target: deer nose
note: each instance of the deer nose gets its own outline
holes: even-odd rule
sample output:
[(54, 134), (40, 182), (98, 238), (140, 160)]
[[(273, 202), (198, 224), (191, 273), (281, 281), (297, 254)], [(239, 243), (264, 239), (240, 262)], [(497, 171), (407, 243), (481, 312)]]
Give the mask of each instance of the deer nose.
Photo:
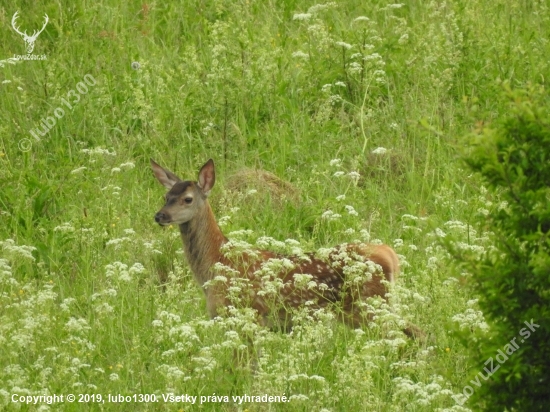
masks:
[(163, 212), (159, 212), (155, 214), (155, 220), (158, 224), (159, 223), (166, 218), (166, 216)]

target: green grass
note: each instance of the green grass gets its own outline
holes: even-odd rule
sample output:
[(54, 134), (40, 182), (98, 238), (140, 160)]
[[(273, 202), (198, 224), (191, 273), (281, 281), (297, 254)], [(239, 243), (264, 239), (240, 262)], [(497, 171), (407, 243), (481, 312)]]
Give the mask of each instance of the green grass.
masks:
[[(47, 59), (0, 66), (0, 381), (0, 404), (9, 410), (47, 410), (13, 403), (11, 394), (157, 394), (159, 403), (87, 404), (91, 410), (334, 411), (465, 411), (450, 396), (462, 392), (471, 364), (455, 330), (484, 327), (467, 280), (438, 241), (437, 229), (473, 245), (490, 246), (482, 216), (495, 199), (458, 160), (464, 134), (499, 116), (507, 107), (499, 91), (504, 80), (515, 88), (549, 79), (549, 14), (545, 1), (449, 1), (445, 3), (405, 0), (401, 8), (392, 8), (383, 2), (350, 0), (311, 11), (309, 18), (292, 18), (315, 4), (307, 1), (180, 1), (147, 3), (105, 0), (94, 2), (0, 3), (0, 60), (24, 53), (24, 41), (10, 28), (13, 12), (20, 10), (19, 27), (29, 33), (40, 26), (45, 12), (51, 20), (36, 41), (34, 54), (47, 54)], [(223, 231), (253, 230), (243, 238), (252, 243), (260, 236), (298, 240), (307, 251), (361, 238), (378, 239), (395, 247), (402, 259), (402, 272), (392, 300), (393, 314), (381, 309), (379, 322), (361, 332), (337, 325), (326, 312), (303, 318), (291, 335), (262, 330), (242, 311), (232, 318), (212, 321), (207, 318), (204, 299), (183, 258), (178, 230), (160, 228), (152, 218), (161, 205), (164, 191), (153, 178), (148, 164), (150, 156), (186, 179), (195, 179), (199, 167), (209, 158), (216, 160), (217, 180), (212, 196), (216, 217), (230, 216)], [(245, 168), (266, 169), (294, 186), (299, 196), (280, 200), (280, 193), (226, 191), (230, 176)], [(290, 403), (205, 403), (198, 405), (164, 402), (161, 396), (170, 392), (198, 396), (287, 395)], [(426, 345), (401, 339), (395, 317), (415, 322), (431, 336)], [(98, 82), (69, 110), (61, 101), (89, 73)], [(38, 143), (28, 132), (61, 106), (66, 113)], [(252, 341), (260, 350), (256, 375), (245, 365), (252, 352), (242, 349)], [(51, 410), (82, 410), (82, 403), (50, 405)], [(320, 218), (328, 209), (343, 216), (333, 221)], [(21, 151), (20, 140), (30, 138), (31, 150)], [(361, 175), (357, 184), (347, 175), (354, 170)], [(349, 215), (344, 205), (353, 205), (359, 216)], [(388, 149), (384, 154), (372, 154), (379, 146)], [(235, 363), (235, 351), (244, 359)]]

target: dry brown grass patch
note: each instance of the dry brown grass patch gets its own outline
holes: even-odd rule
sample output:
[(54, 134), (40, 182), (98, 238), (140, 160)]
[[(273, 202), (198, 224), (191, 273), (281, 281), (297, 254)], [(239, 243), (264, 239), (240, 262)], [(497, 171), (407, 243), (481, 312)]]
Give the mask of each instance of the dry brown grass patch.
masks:
[(286, 201), (296, 202), (299, 198), (299, 190), (289, 182), (282, 179), (270, 172), (258, 169), (242, 169), (227, 178), (225, 187), (228, 191), (245, 194), (252, 190), (257, 190), (258, 194), (265, 196), (269, 196), (274, 203), (279, 204)]

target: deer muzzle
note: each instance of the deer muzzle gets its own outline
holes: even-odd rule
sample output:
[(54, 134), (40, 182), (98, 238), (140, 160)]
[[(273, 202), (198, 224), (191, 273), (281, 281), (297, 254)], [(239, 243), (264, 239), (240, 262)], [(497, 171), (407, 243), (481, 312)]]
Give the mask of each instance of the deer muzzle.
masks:
[(170, 223), (170, 216), (161, 210), (162, 211), (160, 211), (156, 213), (154, 218), (157, 223), (162, 226), (162, 225), (166, 225)]

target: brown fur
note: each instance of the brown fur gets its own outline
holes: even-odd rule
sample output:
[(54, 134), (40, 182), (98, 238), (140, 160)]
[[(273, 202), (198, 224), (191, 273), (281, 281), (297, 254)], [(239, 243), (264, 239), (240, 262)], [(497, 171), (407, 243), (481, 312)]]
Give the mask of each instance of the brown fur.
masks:
[[(302, 307), (307, 300), (311, 307), (324, 307), (330, 304), (342, 305), (342, 321), (356, 329), (370, 320), (371, 316), (366, 314), (358, 303), (375, 296), (385, 297), (387, 289), (383, 281), (394, 282), (399, 272), (398, 257), (392, 248), (386, 245), (344, 244), (332, 248), (326, 260), (312, 253), (304, 256), (286, 256), (295, 267), (278, 275), (283, 285), (276, 299), (277, 314), (269, 313), (274, 302), (272, 296), (268, 298), (259, 293), (265, 280), (255, 274), (269, 259), (286, 257), (269, 251), (257, 251), (257, 256), (243, 254), (237, 262), (229, 260), (219, 250), (227, 241), (216, 222), (214, 215), (207, 200), (207, 196), (215, 181), (214, 165), (211, 159), (201, 169), (198, 182), (183, 181), (151, 160), (152, 167), (156, 177), (169, 191), (166, 196), (166, 204), (154, 217), (161, 226), (175, 223), (179, 225), (185, 253), (196, 280), (206, 295), (208, 313), (212, 317), (218, 316), (221, 308), (232, 305), (228, 295), (229, 282), (217, 282), (207, 287), (204, 285), (217, 275), (212, 266), (218, 262), (238, 270), (243, 278), (247, 278), (252, 294), (246, 296), (250, 306), (258, 312), (264, 324), (281, 323), (285, 329), (290, 326), (288, 308)], [(344, 273), (344, 268), (355, 262), (370, 263), (372, 270), (359, 284), (351, 284)], [(293, 278), (295, 274), (309, 274), (317, 286), (313, 288), (297, 288)], [(422, 335), (419, 329), (412, 325), (403, 332), (412, 337)]]

